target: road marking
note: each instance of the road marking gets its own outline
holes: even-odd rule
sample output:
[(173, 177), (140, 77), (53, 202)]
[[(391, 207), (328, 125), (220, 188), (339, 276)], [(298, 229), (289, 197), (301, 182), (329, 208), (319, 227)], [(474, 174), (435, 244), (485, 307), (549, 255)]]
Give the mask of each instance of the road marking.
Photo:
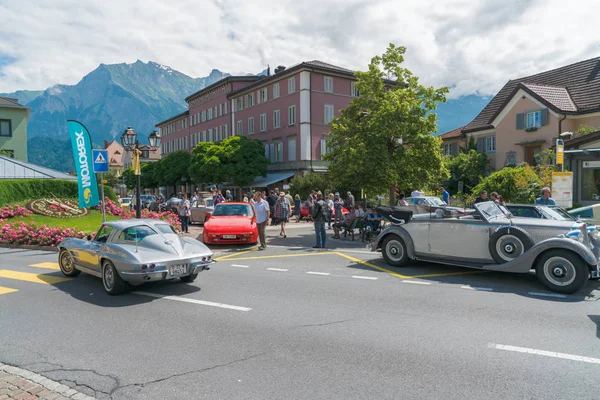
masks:
[(232, 261), (251, 260), (262, 259), (285, 258), (296, 257), (319, 256), (329, 254), (338, 254), (335, 252), (319, 252), (317, 253), (290, 254), (278, 255), (263, 256), (239, 257), (228, 259)]
[(488, 347), (500, 350), (510, 351), (544, 356), (548, 357), (564, 359), (569, 360), (589, 363), (596, 364), (600, 364), (600, 359), (596, 358), (575, 355), (548, 351), (514, 346), (498, 344), (490, 343), (489, 342)]
[(474, 287), (466, 285), (460, 287), (463, 289), (467, 289), (479, 291), (493, 291), (493, 289), (491, 288), (478, 287)]
[(410, 280), (402, 280), (403, 283), (417, 284), (424, 285), (431, 285), (431, 282), (412, 281)]
[(288, 272), (290, 270), (286, 269), (272, 268), (267, 268), (267, 270), (274, 271), (284, 272)]
[(34, 267), (47, 269), (60, 270), (58, 263), (52, 262), (41, 262), (43, 263), (31, 264), (28, 266)]
[(133, 292), (131, 293), (135, 294), (163, 299), (182, 302), (203, 305), (221, 308), (247, 312), (253, 309), (251, 308), (238, 306), (200, 300), (193, 299), (177, 296), (164, 295), (153, 293), (140, 291)]
[(410, 279), (412, 277), (404, 275), (403, 275), (387, 269), (385, 268), (380, 267), (369, 262), (356, 258), (343, 253), (337, 252), (333, 253), (336, 254), (347, 259), (355, 262), (369, 267), (389, 274), (400, 278), (406, 279)]
[(36, 283), (47, 284), (54, 284), (62, 282), (71, 280), (70, 278), (53, 276), (49, 275), (41, 274), (37, 274), (7, 270), (0, 270), (0, 277), (5, 278), (18, 280)]
[(371, 280), (375, 280), (379, 279), (377, 277), (361, 276), (352, 276), (352, 278), (359, 279)]
[(252, 249), (239, 252), (235, 252), (231, 254), (216, 258), (214, 258), (215, 261), (219, 261), (223, 260), (228, 259), (235, 256), (249, 253), (257, 250), (257, 248), (254, 248)]
[(16, 289), (0, 286), (0, 295), (6, 294), (14, 292), (15, 292), (19, 291)]
[(232, 264), (231, 265), (232, 267), (243, 268), (249, 268), (249, 266), (248, 265)]
[(317, 272), (309, 271), (307, 272), (305, 273), (307, 274), (318, 275), (327, 276), (331, 274), (329, 273), (321, 272)]
[(568, 298), (568, 296), (559, 294), (555, 294), (538, 292), (528, 292), (528, 295), (545, 297), (560, 298)]

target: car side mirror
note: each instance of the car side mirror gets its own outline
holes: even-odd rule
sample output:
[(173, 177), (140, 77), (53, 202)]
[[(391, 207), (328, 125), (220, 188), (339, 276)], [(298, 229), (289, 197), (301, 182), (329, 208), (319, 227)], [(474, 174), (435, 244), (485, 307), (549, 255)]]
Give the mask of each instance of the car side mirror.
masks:
[(88, 234), (86, 237), (87, 240), (90, 241), (92, 240), (92, 238), (91, 234)]

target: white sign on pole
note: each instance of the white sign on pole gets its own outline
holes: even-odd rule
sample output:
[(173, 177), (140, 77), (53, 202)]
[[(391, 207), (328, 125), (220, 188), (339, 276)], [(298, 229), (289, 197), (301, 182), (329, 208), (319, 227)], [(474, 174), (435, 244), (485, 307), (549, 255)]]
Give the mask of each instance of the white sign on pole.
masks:
[(552, 172), (552, 197), (555, 201), (557, 205), (563, 207), (568, 208), (572, 208), (573, 198), (573, 172)]

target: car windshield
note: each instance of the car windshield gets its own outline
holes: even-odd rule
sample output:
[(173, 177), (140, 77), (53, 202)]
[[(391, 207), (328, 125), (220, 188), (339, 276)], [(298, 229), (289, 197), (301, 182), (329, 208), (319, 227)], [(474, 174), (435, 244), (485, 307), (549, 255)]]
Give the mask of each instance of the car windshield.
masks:
[(489, 202), (484, 202), (475, 204), (475, 208), (487, 219), (492, 219), (500, 217), (505, 215), (505, 213), (510, 213), (507, 209), (503, 207), (501, 208), (495, 203), (491, 201), (487, 201)]
[(213, 210), (212, 216), (252, 216), (252, 211), (249, 204), (233, 204), (221, 203), (216, 206), (214, 212)]
[(206, 198), (208, 199), (204, 199), (205, 203), (206, 206), (209, 207), (213, 207), (214, 205), (213, 199), (211, 198)]
[(557, 208), (551, 207), (540, 207), (541, 211), (547, 219), (570, 221), (570, 220), (574, 221), (577, 219), (571, 215), (563, 209), (556, 207)]
[(442, 206), (446, 205), (446, 203), (440, 199), (436, 197), (432, 197), (427, 199), (432, 203), (433, 206)]
[(138, 226), (126, 228), (118, 235), (118, 240), (124, 241), (128, 241), (139, 242), (145, 238), (149, 236), (158, 234), (154, 230), (147, 226), (142, 225)]
[(167, 224), (156, 224), (155, 227), (158, 231), (164, 234), (175, 234), (177, 233), (171, 225)]
[(129, 198), (122, 198), (121, 201), (122, 203), (127, 204), (131, 202), (131, 199)]

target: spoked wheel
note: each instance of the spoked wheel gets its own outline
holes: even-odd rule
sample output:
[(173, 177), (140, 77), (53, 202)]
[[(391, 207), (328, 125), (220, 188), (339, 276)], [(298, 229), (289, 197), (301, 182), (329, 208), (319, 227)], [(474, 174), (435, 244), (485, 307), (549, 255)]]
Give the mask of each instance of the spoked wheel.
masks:
[(404, 242), (400, 237), (395, 235), (392, 235), (385, 238), (382, 247), (382, 254), (384, 259), (387, 264), (396, 267), (400, 267), (405, 266), (409, 259), (407, 251), (406, 246)]
[(490, 253), (495, 261), (500, 264), (512, 261), (521, 255), (533, 246), (533, 240), (527, 232), (511, 227), (512, 228), (504, 227), (495, 232), (490, 239), (489, 246)]
[(104, 287), (106, 292), (111, 295), (115, 295), (123, 293), (125, 289), (125, 282), (121, 278), (115, 268), (111, 261), (105, 260), (102, 265), (102, 279)]
[(550, 290), (556, 292), (568, 294), (573, 294), (587, 284), (589, 277), (589, 271), (583, 260), (576, 255), (568, 251), (560, 250), (551, 250), (543, 253), (536, 263), (536, 274), (538, 281)]
[(78, 276), (81, 272), (75, 268), (73, 259), (71, 255), (67, 249), (61, 249), (59, 256), (59, 266), (61, 271), (65, 276), (70, 277), (74, 277)]

